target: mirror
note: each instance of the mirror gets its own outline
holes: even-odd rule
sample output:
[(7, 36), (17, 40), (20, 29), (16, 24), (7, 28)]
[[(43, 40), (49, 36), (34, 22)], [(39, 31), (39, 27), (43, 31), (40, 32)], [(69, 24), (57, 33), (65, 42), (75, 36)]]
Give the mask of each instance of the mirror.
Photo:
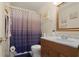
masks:
[(79, 31), (79, 2), (65, 2), (61, 3), (61, 4), (56, 7), (58, 7), (57, 20), (57, 30), (60, 31)]

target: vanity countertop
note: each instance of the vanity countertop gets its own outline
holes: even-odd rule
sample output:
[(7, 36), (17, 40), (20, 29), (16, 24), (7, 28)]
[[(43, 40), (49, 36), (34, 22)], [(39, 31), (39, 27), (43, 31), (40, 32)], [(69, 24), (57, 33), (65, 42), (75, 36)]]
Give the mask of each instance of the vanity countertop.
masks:
[(61, 37), (51, 36), (53, 37), (49, 36), (46, 36), (48, 37), (41, 37), (41, 39), (43, 39), (51, 41), (62, 44), (66, 45), (71, 47), (78, 48), (79, 44), (79, 40), (77, 39), (70, 38), (66, 39), (62, 39)]

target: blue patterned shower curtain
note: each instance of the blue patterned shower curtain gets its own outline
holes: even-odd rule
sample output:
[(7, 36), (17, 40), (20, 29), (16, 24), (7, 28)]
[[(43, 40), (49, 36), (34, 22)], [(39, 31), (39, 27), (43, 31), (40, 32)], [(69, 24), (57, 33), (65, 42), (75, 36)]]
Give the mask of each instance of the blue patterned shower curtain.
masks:
[(10, 43), (10, 47), (13, 46), (17, 47), (16, 48), (16, 52), (18, 53), (22, 53), (26, 51), (30, 51), (31, 49), (31, 45), (38, 44), (40, 43), (41, 29), (41, 22), (40, 17), (36, 12), (27, 10), (23, 10), (12, 8), (11, 9), (11, 18), (10, 16), (11, 20), (11, 27), (10, 25), (11, 32)]

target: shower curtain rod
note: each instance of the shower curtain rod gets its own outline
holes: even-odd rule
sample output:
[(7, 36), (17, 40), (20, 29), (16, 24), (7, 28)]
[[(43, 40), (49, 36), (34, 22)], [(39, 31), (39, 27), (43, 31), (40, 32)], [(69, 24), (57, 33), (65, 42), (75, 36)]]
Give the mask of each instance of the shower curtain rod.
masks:
[(25, 9), (18, 7), (13, 6), (9, 5), (11, 6), (6, 6), (10, 8), (18, 9), (26, 11), (30, 9)]
[(30, 9), (24, 8), (26, 9), (23, 8), (10, 5), (6, 7), (11, 8), (22, 10), (27, 11), (31, 10), (29, 11), (35, 11)]

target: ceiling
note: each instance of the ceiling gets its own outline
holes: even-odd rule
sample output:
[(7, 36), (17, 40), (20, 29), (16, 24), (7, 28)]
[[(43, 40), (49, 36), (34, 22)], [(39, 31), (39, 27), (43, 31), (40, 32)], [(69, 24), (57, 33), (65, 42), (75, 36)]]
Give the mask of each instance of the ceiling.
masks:
[(11, 2), (11, 5), (22, 8), (26, 8), (31, 9), (37, 11), (38, 10), (43, 6), (49, 3), (50, 2)]

